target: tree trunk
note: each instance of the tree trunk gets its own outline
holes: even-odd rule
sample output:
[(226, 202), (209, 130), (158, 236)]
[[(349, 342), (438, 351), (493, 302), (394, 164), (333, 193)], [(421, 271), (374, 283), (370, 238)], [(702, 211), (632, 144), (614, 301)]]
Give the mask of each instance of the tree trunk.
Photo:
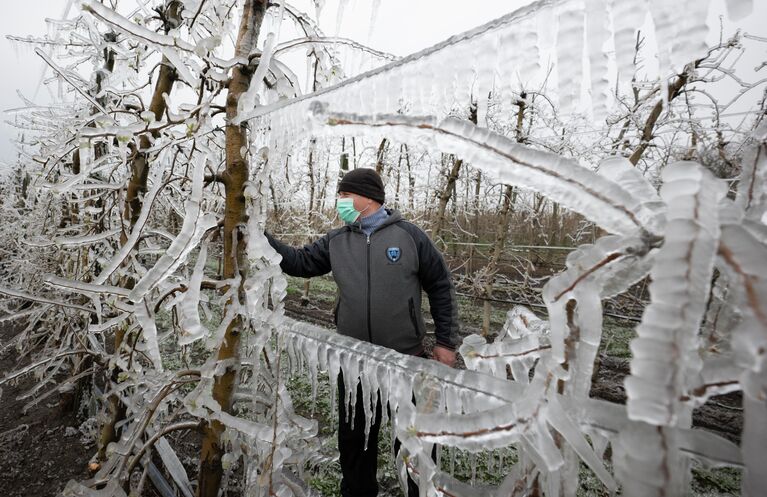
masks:
[[(248, 89), (253, 71), (246, 66), (238, 65), (233, 68), (226, 101), (226, 113), (228, 122), (226, 130), (225, 214), (224, 223), (224, 278), (231, 279), (240, 273), (242, 283), (245, 279), (245, 241), (238, 229), (247, 219), (244, 187), (248, 177), (248, 165), (241, 152), (247, 145), (245, 126), (230, 123), (236, 117), (239, 99)], [(217, 361), (234, 360), (225, 370), (214, 377), (212, 396), (224, 412), (231, 412), (234, 391), (239, 370), (239, 343), (244, 324), (242, 317), (238, 316), (228, 326), (217, 354)], [(220, 422), (213, 420), (204, 426), (198, 481), (197, 497), (217, 497), (222, 477), (221, 459), (223, 452), (220, 439), (225, 427)], [(258, 36), (267, 6), (267, 0), (246, 0), (234, 54), (245, 58), (256, 46)], [(244, 290), (241, 283), (238, 295), (231, 297), (242, 299)], [(236, 304), (230, 301), (227, 305)]]
[[(308, 167), (309, 184), (310, 188), (309, 209), (307, 223), (307, 227), (310, 232), (313, 232), (315, 206), (316, 186), (314, 160), (314, 148), (316, 140), (312, 139), (310, 143), (310, 150), (307, 163)], [(309, 304), (310, 300), (309, 296), (311, 287), (311, 279), (305, 279), (303, 292), (301, 298), (301, 306), (305, 307)], [(310, 235), (307, 240), (308, 244), (312, 242), (312, 236)]]
[(404, 155), (408, 174), (409, 196), (408, 200), (409, 204), (409, 208), (411, 212), (414, 210), (415, 188), (415, 177), (413, 176), (409, 153), (407, 145), (403, 145), (404, 149)]
[(445, 222), (445, 217), (446, 209), (455, 189), (455, 184), (458, 178), (463, 162), (461, 159), (457, 159), (455, 156), (451, 156), (453, 163), (447, 178), (447, 183), (444, 189), (439, 196), (439, 201), (437, 213), (432, 234), (432, 239), (436, 241), (440, 239)]
[(378, 174), (381, 175), (383, 174), (384, 166), (384, 161), (386, 153), (386, 149), (388, 148), (388, 141), (385, 137), (381, 142), (377, 150), (376, 159), (376, 164), (375, 169)]
[(500, 258), (504, 250), (508, 231), (508, 224), (514, 201), (514, 187), (511, 185), (506, 185), (504, 192), (503, 203), (499, 215), (499, 222), (497, 226), (496, 235), (492, 250), (491, 258), (486, 269), (486, 279), (483, 291), (485, 300), (483, 306), (483, 320), (482, 335), (487, 336), (489, 332), (492, 305), (490, 300), (493, 296), (493, 290), (494, 278), (497, 272)]
[[(492, 250), (491, 258), (485, 270), (485, 282), (483, 290), (484, 301), (483, 306), (483, 318), (482, 335), (486, 337), (489, 333), (491, 317), (494, 280), (498, 269), (498, 264), (505, 247), (510, 215), (512, 211), (516, 196), (513, 185), (506, 185), (503, 193), (502, 204), (499, 214), (499, 222), (497, 226), (496, 235)], [(524, 114), (526, 107), (525, 93), (523, 92), (520, 99), (515, 103), (518, 107), (517, 117), (516, 140), (521, 143), (525, 141), (523, 132)], [(480, 178), (477, 178), (477, 193), (479, 190), (479, 184)]]
[[(475, 234), (479, 234), (480, 200), (481, 183), (482, 175), (481, 170), (478, 170), (475, 181), (473, 215), (471, 233)], [(474, 243), (476, 243), (480, 240), (475, 236), (469, 248), (467, 275), (473, 275), (476, 268), (475, 257), (477, 256), (477, 252)]]

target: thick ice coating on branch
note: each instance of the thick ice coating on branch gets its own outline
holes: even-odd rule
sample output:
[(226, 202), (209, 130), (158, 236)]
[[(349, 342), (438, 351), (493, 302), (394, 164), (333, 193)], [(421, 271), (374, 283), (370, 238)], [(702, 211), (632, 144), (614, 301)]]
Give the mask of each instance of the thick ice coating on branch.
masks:
[(554, 359), (567, 367), (571, 375), (565, 389), (577, 396), (586, 396), (590, 390), (594, 363), (602, 335), (602, 311), (601, 300), (622, 292), (649, 272), (652, 259), (646, 255), (650, 251), (647, 240), (636, 237), (622, 237), (611, 235), (600, 238), (594, 245), (583, 245), (568, 255), (566, 270), (553, 278), (544, 286), (543, 293), (549, 316), (551, 332), (551, 352)]
[[(421, 470), (421, 456), (429, 457), (421, 442), (435, 442), (472, 451), (518, 444), (526, 449), (524, 454), (531, 455), (552, 485), (559, 485), (558, 473), (566, 462), (551, 435), (551, 429), (556, 430), (584, 462), (593, 470), (608, 489), (616, 489), (616, 484), (599, 457), (583, 436), (584, 432), (597, 436), (606, 436), (613, 440), (633, 422), (627, 418), (625, 407), (596, 399), (558, 395), (547, 378), (554, 370), (546, 369), (553, 365), (545, 349), (540, 352), (539, 369), (532, 383), (511, 382), (476, 372), (446, 368), (435, 362), (398, 354), (388, 349), (326, 331), (315, 326), (289, 320), (282, 336), (294, 368), (309, 368), (309, 377), (316, 378), (318, 368), (326, 369), (332, 379), (342, 372), (345, 378), (361, 378), (363, 396), (359, 399), (353, 386), (343, 396), (347, 402), (366, 402), (366, 415), (371, 416), (376, 391), (380, 392), (381, 402), (390, 404), (398, 436), (412, 455), (418, 455)], [(668, 428), (668, 433), (674, 436), (679, 453), (688, 453), (710, 461), (726, 460), (728, 464), (740, 465), (737, 446), (714, 435), (696, 430)], [(535, 316), (522, 307), (511, 313), (505, 337), (514, 340), (535, 336), (533, 329), (543, 329)], [(500, 486), (497, 494), (492, 489), (459, 487), (468, 495), (506, 495)], [(436, 485), (452, 484), (437, 472), (432, 483)], [(480, 349), (477, 344), (465, 343), (462, 350), (471, 353)], [(416, 399), (415, 412), (410, 401), (414, 394)]]
[[(115, 372), (101, 397), (122, 403), (126, 416), (114, 422), (121, 436), (89, 488), (70, 483), (65, 495), (122, 496), (152, 452), (183, 495), (190, 496), (193, 487), (165, 429), (199, 429), (221, 433), (202, 446), (221, 449), (212, 464), (242, 482), (241, 494), (256, 497), (309, 495), (293, 475), (320, 459), (317, 422), (294, 413), (289, 374), (308, 374), (313, 397), (328, 378), (331, 400), (362, 406), (365, 433), (369, 435), (378, 400), (402, 447), (396, 462), (399, 474), (417, 479), (423, 496), (502, 497), (539, 493), (551, 497), (576, 497), (584, 464), (607, 493), (638, 497), (685, 494), (691, 458), (713, 465), (745, 466), (743, 495), (759, 495), (767, 485), (763, 464), (767, 435), (767, 281), (763, 275), (767, 252), (767, 128), (763, 125), (744, 146), (741, 176), (728, 184), (736, 200), (725, 199), (725, 185), (695, 163), (653, 164), (665, 132), (657, 127), (652, 143), (633, 134), (644, 114), (684, 66), (705, 54), (707, 0), (542, 0), (402, 60), (340, 37), (325, 37), (314, 20), (283, 2), (257, 2), (262, 9), (241, 9), (243, 2), (194, 0), (140, 2), (134, 13), (98, 0), (80, 0), (84, 14), (69, 22), (72, 37), (43, 38), (61, 51), (43, 57), (74, 102), (26, 108), (21, 125), (45, 129), (38, 148), (25, 141), (20, 164), (37, 172), (39, 194), (1, 205), (0, 213), (19, 216), (26, 209), (44, 211), (45, 227), (20, 247), (63, 256), (42, 258), (58, 276), (29, 278), (51, 295), (16, 290), (12, 274), (0, 289), (12, 301), (23, 299), (53, 324), (83, 322), (76, 334), (53, 334), (56, 352), (0, 380), (0, 386), (38, 368), (45, 372), (29, 406), (45, 398), (43, 385), (70, 366), (78, 366), (70, 385), (106, 364)], [(278, 255), (264, 235), (268, 209), (311, 198), (307, 228), (314, 230), (332, 200), (336, 152), (362, 166), (375, 151), (388, 190), (396, 185), (395, 208), (407, 194), (412, 214), (434, 185), (436, 156), (465, 163), (452, 189), (455, 206), (468, 199), (476, 171), (478, 223), (496, 182), (516, 187), (509, 210), (517, 216), (530, 190), (535, 191), (536, 215), (555, 211), (560, 228), (581, 222), (574, 240), (583, 240), (596, 223), (590, 243), (567, 248), (566, 270), (548, 279), (541, 296), (548, 316), (515, 306), (496, 338), (468, 335), (459, 348), (466, 370), (410, 356), (285, 318), (283, 301), (289, 288)], [(649, 276), (652, 299), (633, 342), (627, 407), (589, 396), (603, 330), (603, 303)], [(742, 447), (691, 426), (692, 409), (716, 394), (743, 390), (744, 426)], [(474, 457), (491, 449), (515, 456), (500, 486), (460, 482), (445, 471), (445, 458), (464, 451)], [(263, 32), (252, 16), (232, 59), (215, 56), (233, 49), (228, 37), (238, 14), (266, 16)], [(589, 166), (637, 141), (650, 147), (642, 159), (647, 175), (624, 158), (614, 156)], [(658, 78), (647, 91), (636, 57), (657, 60)], [(245, 91), (222, 118), (227, 80)], [(752, 9), (753, 0), (726, 0), (732, 19)], [(590, 118), (608, 125), (592, 149), (579, 137), (597, 130)], [(659, 107), (658, 126), (686, 127)], [(281, 22), (292, 23), (296, 38), (280, 44)], [(205, 264), (220, 255), (225, 276), (215, 277)], [(632, 88), (640, 92), (633, 105), (612, 108)], [(700, 327), (708, 300), (712, 321), (710, 337)], [(215, 317), (224, 302), (223, 316), (207, 330), (201, 315)], [(662, 194), (649, 179), (664, 167)], [(77, 65), (99, 68), (91, 78), (79, 75)], [(433, 446), (441, 446), (442, 462), (430, 459)], [(338, 19), (352, 6), (345, 0), (338, 4)], [(17, 311), (0, 322), (31, 315)], [(346, 390), (335, 394), (342, 373)], [(683, 75), (697, 81), (705, 70)], [(147, 107), (150, 88), (160, 89)], [(701, 348), (701, 336), (717, 346)], [(223, 212), (224, 241), (217, 227)], [(237, 252), (220, 253), (222, 242)], [(237, 79), (226, 73), (238, 64)], [(219, 352), (200, 358), (205, 348)]]
[(190, 251), (197, 246), (204, 233), (217, 225), (216, 215), (212, 213), (203, 213), (201, 204), (204, 174), (207, 157), (201, 153), (196, 158), (192, 172), (192, 189), (189, 197), (185, 204), (186, 213), (181, 231), (164, 254), (150, 270), (143, 276), (130, 293), (130, 299), (137, 302), (150, 290), (166, 278), (185, 261)]
[(155, 200), (163, 186), (162, 177), (162, 172), (158, 167), (151, 173), (149, 182), (152, 186), (145, 196), (139, 217), (126, 241), (98, 276), (94, 279), (94, 283), (99, 284), (105, 283), (129, 255), (134, 248), (143, 231), (152, 209)]
[(767, 486), (767, 478), (764, 472), (753, 468), (761, 468), (764, 460), (764, 448), (767, 443), (767, 406), (764, 400), (767, 395), (767, 280), (763, 266), (767, 260), (767, 246), (741, 225), (724, 225), (722, 229), (722, 235), (719, 247), (719, 254), (723, 260), (722, 266), (734, 283), (735, 300), (742, 315), (741, 321), (733, 332), (733, 346), (738, 364), (744, 368), (739, 382), (743, 390), (744, 425), (742, 450), (747, 469), (743, 482), (743, 495), (756, 496)]
[(668, 207), (665, 243), (656, 256), (651, 275), (653, 279), (650, 287), (651, 301), (637, 330), (638, 337), (632, 341), (631, 375), (626, 381), (628, 411), (631, 418), (656, 425), (675, 425), (684, 408), (681, 398), (689, 389), (698, 385), (698, 376), (702, 367), (698, 351), (698, 332), (708, 296), (719, 234), (718, 205), (725, 193), (725, 185), (696, 163), (679, 162), (664, 168), (661, 195)]
[(179, 341), (179, 345), (186, 345), (206, 336), (207, 330), (202, 326), (199, 313), (200, 289), (204, 274), (205, 265), (207, 261), (207, 243), (203, 242), (201, 245), (195, 266), (189, 281), (187, 289), (177, 306), (179, 313), (179, 323), (181, 330)]
[(748, 218), (765, 223), (763, 218), (767, 210), (767, 122), (763, 122), (754, 133), (752, 138), (754, 143), (746, 149), (743, 156), (739, 187), (735, 202), (737, 206), (745, 212)]
[[(596, 117), (604, 115), (606, 88), (614, 86), (615, 75), (610, 72), (610, 59), (618, 64), (621, 80), (631, 80), (636, 33), (647, 15), (660, 9), (655, 3), (615, 0), (610, 1), (612, 24), (606, 17), (607, 6), (600, 0), (585, 2), (574, 0), (541, 0), (465, 33), (455, 36), (440, 44), (304, 97), (255, 109), (239, 117), (243, 120), (264, 116), (258, 127), (283, 135), (278, 140), (281, 145), (272, 149), (282, 155), (295, 133), (303, 127), (304, 118), (312, 101), (321, 99), (340, 112), (354, 111), (365, 114), (394, 114), (405, 104), (413, 114), (444, 117), (454, 108), (468, 108), (474, 98), (484, 99), (488, 92), (508, 95), (517, 88), (536, 87), (548, 76), (538, 68), (550, 65), (548, 48), (541, 45), (543, 39), (555, 41), (557, 72), (562, 101), (577, 104), (582, 94), (590, 94)], [(707, 27), (704, 13), (708, 7), (709, 1), (686, 0), (675, 3), (674, 16), (683, 26), (675, 33), (674, 44), (661, 44), (668, 55), (662, 59), (661, 77), (676, 73), (679, 68), (704, 52)], [(579, 75), (584, 72), (584, 37), (591, 72), (586, 91), (578, 91)], [(667, 33), (666, 17), (653, 15), (653, 26), (656, 32)], [(603, 49), (610, 41), (615, 48), (614, 54)], [(548, 16), (553, 22), (538, 22), (542, 16)]]
[(518, 185), (541, 193), (584, 216), (612, 232), (624, 234), (658, 230), (657, 210), (645, 204), (619, 185), (580, 165), (574, 160), (549, 152), (534, 149), (504, 136), (455, 118), (448, 118), (438, 122), (434, 118), (393, 115), (367, 116), (327, 112), (324, 105), (317, 103), (312, 109), (317, 125), (315, 135), (321, 133), (357, 134), (377, 136), (381, 134), (394, 139), (416, 139), (427, 145), (447, 153), (451, 153), (488, 173), (502, 183)]

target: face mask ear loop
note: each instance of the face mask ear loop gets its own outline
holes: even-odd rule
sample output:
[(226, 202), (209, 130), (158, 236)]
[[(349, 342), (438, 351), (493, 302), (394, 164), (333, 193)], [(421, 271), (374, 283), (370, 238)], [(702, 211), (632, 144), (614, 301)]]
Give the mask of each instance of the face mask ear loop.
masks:
[(360, 212), (360, 219), (362, 216), (362, 214), (368, 210), (372, 204), (372, 199), (365, 208), (361, 211)]

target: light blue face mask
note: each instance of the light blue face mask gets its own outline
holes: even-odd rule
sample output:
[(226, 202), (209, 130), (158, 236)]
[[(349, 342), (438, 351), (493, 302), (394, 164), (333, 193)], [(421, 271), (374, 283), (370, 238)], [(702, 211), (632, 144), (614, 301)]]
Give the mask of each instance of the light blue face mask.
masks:
[(353, 199), (351, 198), (341, 198), (337, 200), (336, 208), (340, 219), (347, 223), (352, 223), (356, 221), (359, 217), (362, 214), (354, 208)]

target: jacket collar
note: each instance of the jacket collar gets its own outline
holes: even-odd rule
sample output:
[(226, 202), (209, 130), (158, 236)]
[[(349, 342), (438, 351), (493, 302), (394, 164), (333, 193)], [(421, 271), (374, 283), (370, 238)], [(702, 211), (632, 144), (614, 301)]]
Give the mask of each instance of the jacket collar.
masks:
[[(403, 219), (399, 211), (395, 209), (386, 208), (386, 212), (390, 215), (383, 222), (376, 230), (375, 232), (379, 231)], [(346, 225), (352, 231), (362, 233), (361, 227), (361, 223), (358, 221), (354, 221), (356, 222)]]

